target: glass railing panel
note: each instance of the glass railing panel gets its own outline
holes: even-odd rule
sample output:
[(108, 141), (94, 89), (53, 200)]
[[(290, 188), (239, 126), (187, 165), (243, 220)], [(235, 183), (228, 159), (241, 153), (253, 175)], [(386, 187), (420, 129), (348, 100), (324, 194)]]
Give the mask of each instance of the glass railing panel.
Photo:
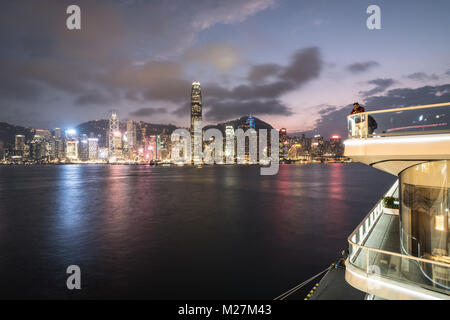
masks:
[(362, 270), (367, 270), (367, 249), (351, 245), (350, 245), (349, 249), (349, 253), (350, 261), (351, 262), (353, 266), (357, 267)]
[(422, 287), (426, 289), (449, 295), (450, 293), (450, 266), (437, 265), (432, 262), (417, 261), (409, 257), (376, 252), (368, 250), (370, 259), (369, 266), (369, 270), (375, 271), (380, 277), (389, 279), (403, 283)]
[(367, 127), (365, 119), (366, 119), (366, 114), (354, 114), (356, 115), (349, 116), (348, 119), (348, 136), (351, 137), (356, 138), (360, 138), (367, 137)]
[[(367, 233), (371, 231), (376, 224), (383, 209), (382, 201), (380, 201), (369, 213), (348, 238), (349, 246), (349, 262), (354, 266), (360, 269), (372, 277), (377, 275), (382, 278), (385, 278), (423, 288), (445, 294), (450, 296), (450, 264), (446, 257), (438, 257), (433, 259), (425, 258), (419, 258), (399, 252), (392, 252), (365, 246), (365, 241)], [(398, 181), (396, 181), (384, 196), (398, 196)]]
[(408, 109), (396, 112), (376, 113), (368, 113), (367, 128), (368, 136), (382, 136), (391, 135), (416, 134), (446, 131), (450, 131), (450, 109), (447, 105), (443, 107), (439, 107), (420, 109)]

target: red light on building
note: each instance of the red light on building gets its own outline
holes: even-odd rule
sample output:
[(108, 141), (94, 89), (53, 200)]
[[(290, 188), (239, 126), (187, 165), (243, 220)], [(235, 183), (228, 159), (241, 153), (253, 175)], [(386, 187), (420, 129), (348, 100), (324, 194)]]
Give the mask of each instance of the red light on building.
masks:
[(339, 135), (334, 135), (330, 137), (332, 138), (330, 139), (334, 139), (337, 140), (341, 138)]
[(280, 128), (280, 132), (285, 134), (287, 131), (287, 129), (286, 128), (282, 128), (281, 130)]

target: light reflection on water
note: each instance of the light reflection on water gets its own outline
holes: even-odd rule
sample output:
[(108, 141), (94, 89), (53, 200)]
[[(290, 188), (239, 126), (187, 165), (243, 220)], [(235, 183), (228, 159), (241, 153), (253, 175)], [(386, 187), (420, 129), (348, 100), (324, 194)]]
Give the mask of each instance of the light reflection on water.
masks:
[[(394, 180), (391, 176), (359, 164), (313, 164), (309, 165), (281, 165), (277, 176), (260, 176), (257, 166), (167, 167), (81, 165), (53, 166), (4, 166), (0, 168), (0, 298), (152, 298), (156, 299), (217, 298), (237, 299), (241, 298), (270, 299), (330, 264), (346, 246), (346, 237)], [(65, 290), (66, 267), (71, 264), (80, 265), (82, 272), (82, 289), (79, 293)]]

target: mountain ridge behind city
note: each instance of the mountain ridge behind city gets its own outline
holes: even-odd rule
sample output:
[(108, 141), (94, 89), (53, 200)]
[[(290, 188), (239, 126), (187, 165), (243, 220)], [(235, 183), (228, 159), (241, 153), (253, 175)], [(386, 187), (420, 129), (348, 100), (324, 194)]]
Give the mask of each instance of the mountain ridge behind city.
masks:
[[(14, 146), (14, 140), (16, 135), (25, 135), (25, 140), (31, 140), (35, 133), (35, 128), (16, 125), (5, 122), (0, 122), (0, 139), (4, 144), (5, 147), (10, 148)], [(81, 123), (74, 128), (79, 135), (85, 134), (89, 137), (90, 136), (98, 137), (99, 135), (104, 138), (106, 138), (109, 125), (109, 119), (102, 119), (100, 120), (91, 120)], [(166, 134), (171, 134), (175, 129), (184, 127), (168, 124), (158, 124), (135, 120), (141, 127), (145, 127), (147, 135)], [(216, 128), (225, 133), (225, 126), (232, 126), (236, 129), (245, 124), (249, 116), (242, 116), (239, 118), (211, 125), (206, 125), (203, 129)], [(255, 128), (258, 129), (273, 129), (272, 125), (254, 116)], [(126, 132), (126, 121), (122, 121), (120, 124), (120, 129)]]

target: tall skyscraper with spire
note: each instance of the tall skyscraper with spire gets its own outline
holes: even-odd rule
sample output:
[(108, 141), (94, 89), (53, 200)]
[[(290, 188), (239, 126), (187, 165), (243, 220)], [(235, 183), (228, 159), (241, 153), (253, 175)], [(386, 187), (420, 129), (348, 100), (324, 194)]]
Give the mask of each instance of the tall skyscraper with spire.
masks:
[(108, 143), (109, 149), (109, 156), (110, 158), (115, 157), (116, 153), (116, 151), (119, 147), (117, 142), (118, 142), (116, 137), (120, 135), (119, 126), (119, 120), (116, 112), (114, 111), (113, 110), (109, 123), (109, 145)]
[(194, 130), (194, 122), (197, 121), (202, 121), (202, 100), (201, 87), (199, 82), (194, 82), (192, 83), (191, 94), (191, 134)]
[(201, 87), (199, 82), (193, 82), (191, 90), (191, 125), (190, 130), (192, 138), (192, 145), (191, 152), (192, 150), (192, 155), (191, 159), (196, 163), (200, 163), (202, 160), (202, 148), (203, 144), (202, 133), (202, 100)]

